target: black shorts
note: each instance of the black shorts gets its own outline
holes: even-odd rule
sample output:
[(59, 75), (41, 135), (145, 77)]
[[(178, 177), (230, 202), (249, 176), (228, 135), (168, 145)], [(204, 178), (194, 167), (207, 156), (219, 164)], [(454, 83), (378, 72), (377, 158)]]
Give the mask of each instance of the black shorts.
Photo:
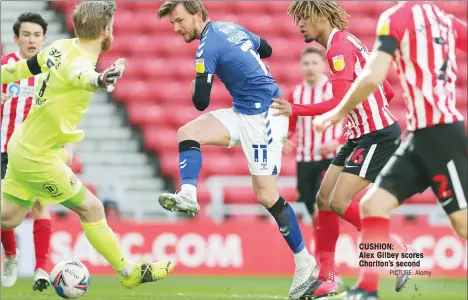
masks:
[(374, 182), (377, 176), (397, 149), (400, 143), (401, 129), (397, 122), (383, 129), (369, 133), (355, 139), (349, 139), (332, 161), (332, 164), (343, 168), (343, 172), (345, 172), (356, 175)]
[(321, 183), (326, 172), (332, 160), (321, 160), (323, 161), (309, 162), (297, 162), (297, 188), (299, 195), (298, 202), (303, 202), (306, 206), (310, 214), (313, 215), (314, 213), (314, 205), (316, 201), (316, 196), (319, 190)]
[(407, 139), (396, 152), (376, 180), (376, 185), (386, 190), (394, 195), (400, 203), (415, 194), (422, 192), (431, 187), (448, 215), (467, 207), (468, 165), (468, 142), (463, 121), (452, 124), (440, 125), (419, 130), (409, 135)]
[(1, 153), (1, 179), (5, 179), (3, 178), (5, 177), (8, 163), (8, 154), (6, 153)]

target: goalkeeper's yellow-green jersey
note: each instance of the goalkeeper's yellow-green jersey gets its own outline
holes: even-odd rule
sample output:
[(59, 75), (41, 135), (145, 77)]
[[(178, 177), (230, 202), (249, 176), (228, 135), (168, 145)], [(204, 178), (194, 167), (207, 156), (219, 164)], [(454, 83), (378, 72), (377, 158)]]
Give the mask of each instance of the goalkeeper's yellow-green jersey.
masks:
[(62, 146), (66, 143), (75, 143), (83, 140), (84, 134), (81, 130), (77, 130), (77, 126), (88, 109), (89, 102), (94, 92), (99, 89), (91, 83), (98, 74), (95, 70), (98, 56), (81, 48), (77, 39), (64, 39), (55, 42), (40, 52), (32, 58), (1, 66), (1, 84), (13, 82), (42, 73), (36, 87), (34, 104), (28, 116), (22, 125), (16, 129), (9, 143), (17, 143), (28, 152), (37, 153)]

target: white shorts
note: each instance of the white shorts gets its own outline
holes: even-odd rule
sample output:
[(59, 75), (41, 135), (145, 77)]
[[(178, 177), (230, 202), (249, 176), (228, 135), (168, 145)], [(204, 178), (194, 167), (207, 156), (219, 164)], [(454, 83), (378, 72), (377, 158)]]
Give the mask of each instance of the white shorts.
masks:
[(282, 157), (282, 149), (287, 137), (289, 122), (288, 117), (282, 116), (272, 116), (272, 109), (265, 113), (254, 115), (245, 115), (236, 112), (232, 109), (222, 109), (209, 112), (226, 127), (230, 134), (230, 143), (228, 148), (241, 144), (248, 161), (249, 169), (252, 175), (276, 175), (280, 173)]

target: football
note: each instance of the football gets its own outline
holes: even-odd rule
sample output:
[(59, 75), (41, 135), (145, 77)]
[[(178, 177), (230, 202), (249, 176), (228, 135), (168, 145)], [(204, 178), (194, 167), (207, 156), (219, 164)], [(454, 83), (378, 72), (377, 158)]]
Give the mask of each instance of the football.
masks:
[(67, 261), (63, 261), (57, 264), (52, 270), (50, 278), (51, 284), (54, 288), (57, 294), (61, 297), (67, 299), (76, 299), (84, 295), (88, 289), (90, 284), (90, 276), (89, 272), (87, 268), (82, 262), (73, 260), (69, 260)]

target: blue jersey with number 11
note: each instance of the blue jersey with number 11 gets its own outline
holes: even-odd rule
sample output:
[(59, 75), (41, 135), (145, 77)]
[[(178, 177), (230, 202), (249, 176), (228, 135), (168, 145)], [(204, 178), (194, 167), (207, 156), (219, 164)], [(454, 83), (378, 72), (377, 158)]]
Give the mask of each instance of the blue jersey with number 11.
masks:
[(197, 73), (215, 74), (225, 85), (233, 99), (233, 103), (234, 111), (248, 115), (253, 115), (262, 113), (267, 111), (272, 102), (272, 98), (280, 97), (281, 92), (279, 87), (262, 61), (257, 51), (260, 45), (260, 38), (239, 25), (227, 22), (210, 22), (204, 30), (201, 36), (201, 41), (196, 53), (196, 67)]

